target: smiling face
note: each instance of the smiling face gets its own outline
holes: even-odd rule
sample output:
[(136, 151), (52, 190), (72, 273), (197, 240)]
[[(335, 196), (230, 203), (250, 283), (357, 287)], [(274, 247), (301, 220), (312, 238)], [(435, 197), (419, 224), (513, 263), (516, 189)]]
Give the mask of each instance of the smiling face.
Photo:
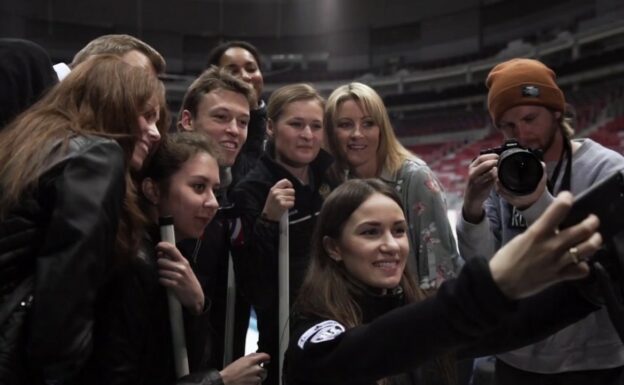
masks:
[(300, 168), (306, 166), (312, 162), (319, 153), (323, 137), (323, 109), (319, 101), (313, 99), (296, 101), (286, 105), (283, 111), (276, 122), (270, 121), (268, 128), (268, 133), (274, 139), (277, 156), (278, 161), (288, 167)]
[(188, 110), (183, 110), (181, 122), (184, 129), (203, 132), (211, 137), (221, 148), (224, 166), (232, 166), (235, 160), (247, 138), (250, 109), (249, 103), (244, 95), (236, 92), (218, 88), (204, 95), (197, 107), (197, 112), (194, 118)]
[(223, 68), (234, 76), (239, 78), (253, 87), (255, 91), (257, 100), (259, 100), (262, 95), (263, 85), (263, 77), (259, 65), (252, 54), (242, 47), (231, 47), (224, 52), (219, 61), (219, 67)]
[(334, 122), (336, 139), (341, 155), (347, 162), (349, 167), (353, 169), (358, 177), (376, 177), (378, 167), (377, 162), (377, 153), (380, 141), (380, 128), (369, 112), (363, 110), (360, 104), (353, 100), (349, 99), (341, 103), (338, 107), (335, 115)]
[(160, 216), (171, 215), (174, 219), (174, 225), (176, 232), (176, 239), (199, 238), (203, 233), (205, 228), (215, 216), (218, 208), (218, 203), (214, 193), (219, 184), (219, 172), (217, 160), (205, 152), (200, 152), (188, 159), (177, 172), (172, 175), (168, 181), (168, 191), (159, 191), (157, 205)]
[(132, 169), (136, 171), (141, 169), (145, 160), (154, 147), (159, 142), (161, 137), (156, 124), (159, 119), (159, 115), (160, 107), (157, 101), (157, 96), (153, 96), (146, 104), (143, 109), (141, 114), (138, 118), (139, 126), (139, 136), (135, 145), (130, 164)]
[(384, 290), (396, 288), (399, 284), (404, 270), (409, 249), (407, 234), (407, 226), (402, 209), (396, 202), (387, 196), (379, 193), (374, 193), (361, 204), (351, 215), (345, 224), (338, 241), (325, 236), (323, 243), (327, 252), (332, 259), (343, 263), (348, 273), (359, 281), (370, 287)]

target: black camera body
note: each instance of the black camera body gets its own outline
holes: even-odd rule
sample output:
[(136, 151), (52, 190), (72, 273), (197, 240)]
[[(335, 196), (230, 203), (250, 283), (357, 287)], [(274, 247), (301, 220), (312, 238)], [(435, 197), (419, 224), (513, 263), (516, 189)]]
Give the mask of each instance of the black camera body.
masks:
[(599, 232), (606, 242), (621, 233), (624, 237), (624, 217), (620, 214), (624, 212), (624, 168), (613, 173), (608, 177), (594, 184), (590, 187), (576, 196), (573, 204), (565, 219), (560, 224), (561, 229), (569, 227), (580, 222), (590, 214), (594, 214), (599, 218), (600, 222)]
[(492, 153), (498, 154), (499, 158), (497, 166), (498, 170), (498, 178), (504, 188), (517, 195), (527, 195), (535, 191), (541, 180), (544, 172), (541, 162), (543, 155), (541, 150), (535, 150), (523, 147), (514, 138), (506, 141), (501, 146), (480, 151), (480, 155)]

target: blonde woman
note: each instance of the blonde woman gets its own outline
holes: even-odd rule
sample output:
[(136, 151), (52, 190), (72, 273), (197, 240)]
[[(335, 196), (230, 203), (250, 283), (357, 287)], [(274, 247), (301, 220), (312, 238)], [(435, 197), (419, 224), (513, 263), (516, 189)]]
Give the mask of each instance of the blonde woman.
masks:
[(331, 93), (327, 101), (325, 111), (326, 141), (329, 149), (336, 159), (333, 171), (334, 176), (342, 181), (353, 178), (379, 178), (395, 188), (401, 198), (407, 219), (410, 250), (408, 261), (411, 271), (417, 275), (419, 286), (424, 290), (434, 290), (444, 280), (455, 276), (458, 258), (456, 243), (446, 213), (446, 204), (441, 185), (425, 162), (417, 157), (400, 144), (394, 133), (385, 105), (379, 95), (370, 87), (361, 83), (354, 82), (339, 87)]

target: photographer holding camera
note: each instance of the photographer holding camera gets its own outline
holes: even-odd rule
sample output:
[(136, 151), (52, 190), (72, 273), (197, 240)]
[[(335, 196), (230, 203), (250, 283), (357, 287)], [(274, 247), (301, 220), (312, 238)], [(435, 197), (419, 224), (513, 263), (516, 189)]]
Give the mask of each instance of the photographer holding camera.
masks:
[[(491, 258), (497, 250), (526, 229), (545, 209), (559, 191), (568, 190), (576, 195), (620, 169), (624, 168), (624, 157), (589, 139), (572, 139), (574, 132), (565, 113), (565, 98), (555, 81), (556, 74), (541, 62), (530, 59), (513, 59), (494, 66), (485, 81), (488, 88), (488, 108), (494, 124), (504, 135), (506, 142), (499, 148), (485, 150), (470, 165), (461, 218), (457, 225), (458, 245), (462, 258), (484, 257)], [(496, 361), (496, 379), (498, 384), (620, 384), (624, 379), (624, 346), (615, 331), (606, 311), (602, 308), (586, 318), (535, 344), (499, 355)], [(574, 258), (578, 252), (573, 248), (569, 252)]]

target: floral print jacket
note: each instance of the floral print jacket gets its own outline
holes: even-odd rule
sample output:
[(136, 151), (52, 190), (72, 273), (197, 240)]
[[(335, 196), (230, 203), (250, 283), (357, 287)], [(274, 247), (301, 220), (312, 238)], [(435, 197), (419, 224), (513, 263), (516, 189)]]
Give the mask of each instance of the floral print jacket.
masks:
[(408, 261), (408, 265), (411, 272), (417, 274), (420, 287), (425, 290), (435, 289), (445, 280), (456, 276), (461, 263), (457, 249), (457, 245), (447, 215), (447, 206), (442, 186), (431, 170), (424, 161), (417, 158), (405, 160), (401, 168), (394, 175), (386, 170), (382, 171), (381, 179), (394, 186), (401, 197), (409, 229), (410, 253)]

